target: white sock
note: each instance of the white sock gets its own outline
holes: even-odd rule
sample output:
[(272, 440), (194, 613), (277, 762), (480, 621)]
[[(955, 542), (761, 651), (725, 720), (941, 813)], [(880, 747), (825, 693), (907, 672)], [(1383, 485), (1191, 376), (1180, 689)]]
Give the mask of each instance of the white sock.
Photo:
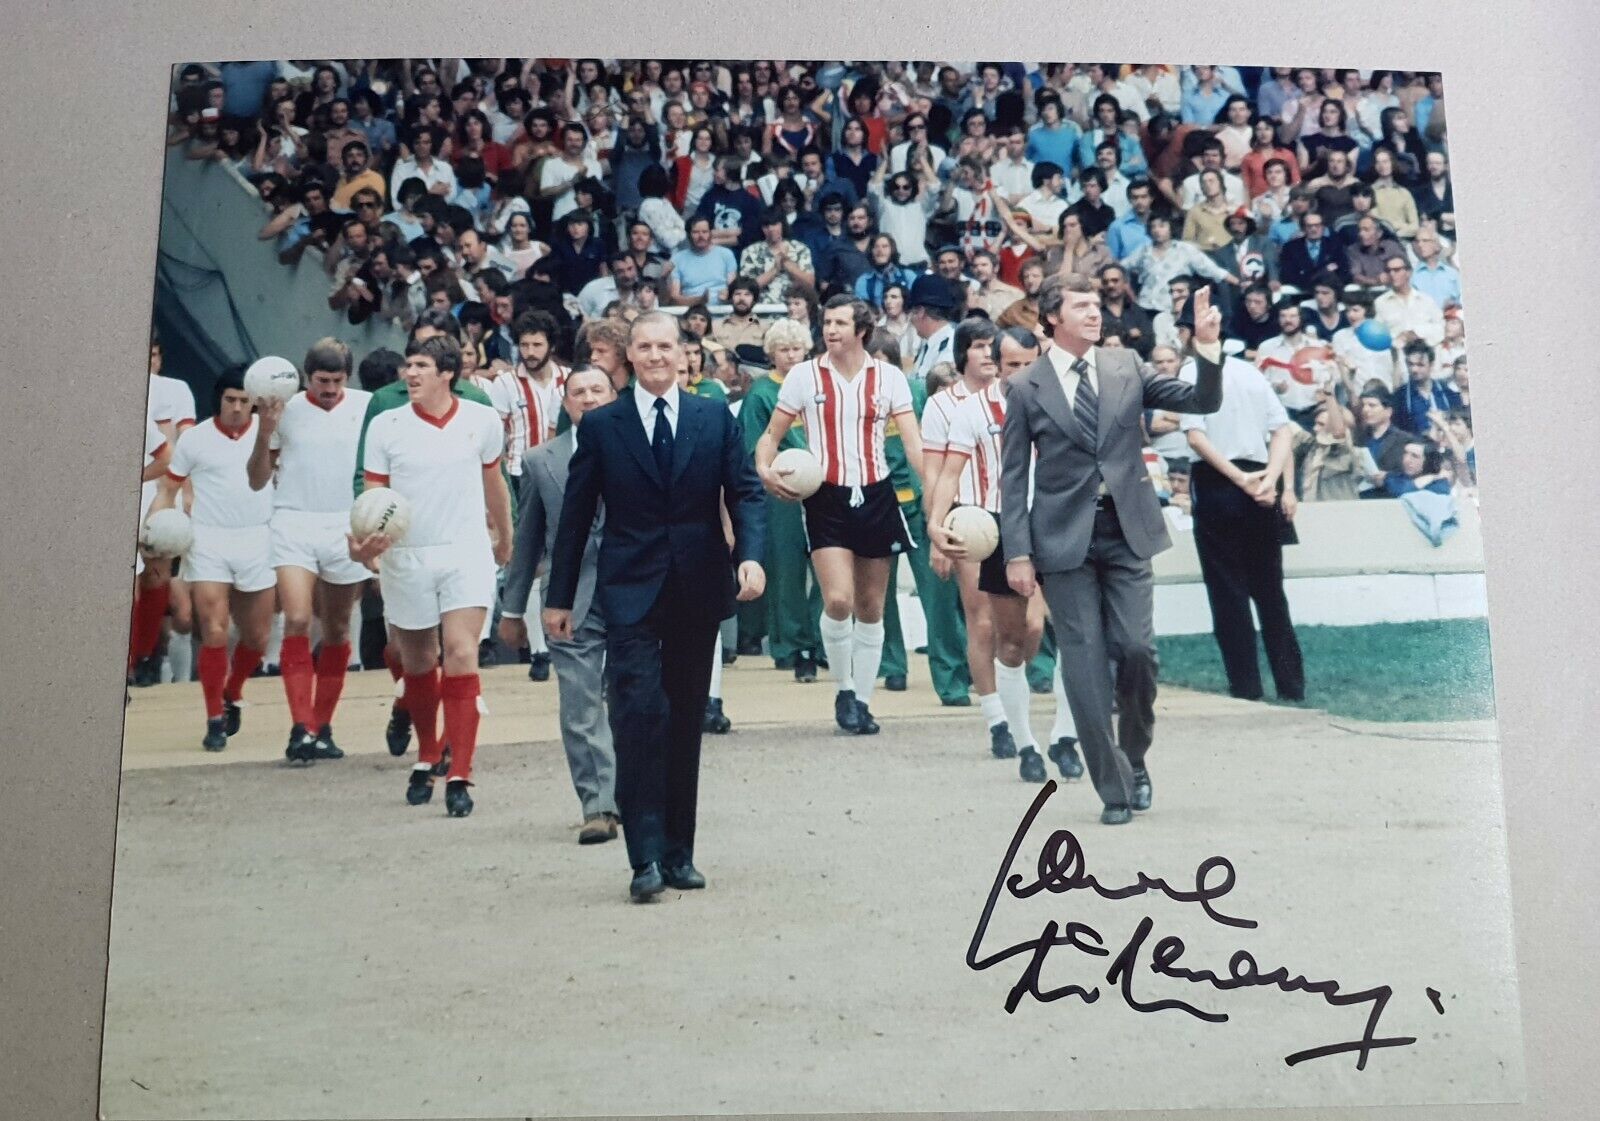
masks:
[(824, 613), (820, 620), (819, 628), (825, 653), (827, 657), (831, 674), (840, 691), (854, 689), (852, 670), (853, 637), (857, 626), (851, 618), (836, 620)]
[(1031, 730), (1030, 711), (1030, 693), (1024, 666), (1008, 666), (996, 659), (995, 666), (998, 694), (997, 699), (1003, 707), (1005, 718), (1014, 741), (1019, 748), (1037, 747), (1037, 742)]
[(716, 638), (713, 655), (709, 698), (720, 700), (722, 696), (723, 649), (720, 629)]
[(1051, 734), (1052, 744), (1066, 738), (1076, 739), (1076, 728), (1064, 686), (1062, 674), (1062, 661), (1058, 656), (1053, 677), (1053, 689), (1056, 705), (1055, 718)]
[(1001, 694), (998, 692), (979, 696), (980, 709), (988, 727), (992, 728), (1001, 723), (1009, 720), (1009, 715), (1003, 704)]
[(883, 622), (868, 623), (857, 620), (854, 625), (852, 668), (855, 692), (858, 700), (864, 705), (870, 704), (881, 662), (885, 631)]
[(480, 643), (489, 640), (493, 633), (493, 610), (492, 608), (485, 611), (485, 615), (480, 634)]
[(527, 628), (530, 651), (534, 654), (548, 653), (548, 647), (543, 627), (536, 617)]
[(171, 671), (171, 682), (186, 682), (190, 681), (194, 658), (192, 636), (174, 631), (168, 635), (167, 661)]

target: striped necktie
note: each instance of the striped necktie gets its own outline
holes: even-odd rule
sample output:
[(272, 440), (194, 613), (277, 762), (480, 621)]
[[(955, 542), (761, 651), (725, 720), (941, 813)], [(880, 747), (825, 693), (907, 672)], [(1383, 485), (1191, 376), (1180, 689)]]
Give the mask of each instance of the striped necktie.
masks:
[(1074, 416), (1082, 428), (1090, 447), (1097, 446), (1098, 414), (1097, 396), (1091, 383), (1088, 363), (1081, 358), (1074, 362), (1071, 368), (1078, 378), (1073, 407)]

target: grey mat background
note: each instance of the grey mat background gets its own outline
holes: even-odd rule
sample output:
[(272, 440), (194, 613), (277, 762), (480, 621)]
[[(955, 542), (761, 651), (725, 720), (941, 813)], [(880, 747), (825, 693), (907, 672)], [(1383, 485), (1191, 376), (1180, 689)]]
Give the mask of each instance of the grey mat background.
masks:
[[(1351, 1), (1318, 9), (1240, 3), (1042, 4), (1003, 3), (656, 5), (511, 5), (459, 0), (451, 5), (167, 0), (159, 5), (7, 3), (0, 131), (0, 259), (8, 263), (0, 392), (0, 574), (0, 868), (0, 1119), (94, 1117), (122, 714), (115, 701), (126, 638), (131, 536), (159, 199), (165, 91), (169, 64), (196, 59), (459, 54), (770, 57), (1059, 57), (1442, 69), (1446, 76), (1485, 467), (1482, 489), (1530, 1098), (1524, 1106), (1299, 1111), (1300, 1118), (1545, 1119), (1600, 1116), (1600, 1084), (1591, 1073), (1597, 1033), (1594, 933), (1600, 774), (1590, 746), (1597, 711), (1593, 630), (1600, 525), (1582, 498), (1593, 471), (1584, 447), (1561, 437), (1551, 422), (1588, 408), (1591, 358), (1580, 340), (1600, 247), (1594, 224), (1578, 216), (1598, 178), (1590, 45), (1600, 18), (1575, 0), (1523, 5)], [(1265, 1116), (1267, 1110), (1096, 1115), (1208, 1119)], [(1538, 180), (1536, 160), (1560, 168), (1558, 179)]]

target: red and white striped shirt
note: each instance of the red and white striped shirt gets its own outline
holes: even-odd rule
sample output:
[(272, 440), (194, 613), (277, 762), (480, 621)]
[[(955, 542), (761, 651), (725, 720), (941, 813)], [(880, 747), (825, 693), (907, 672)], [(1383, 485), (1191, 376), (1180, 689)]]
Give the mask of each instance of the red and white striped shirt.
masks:
[(775, 411), (803, 418), (808, 446), (822, 463), (825, 483), (851, 487), (869, 485), (891, 477), (885, 451), (886, 426), (890, 418), (914, 413), (909, 383), (901, 369), (869, 357), (854, 378), (844, 378), (830, 367), (827, 355), (796, 365), (783, 380)]
[(961, 402), (973, 395), (963, 379), (958, 378), (955, 382), (931, 396), (926, 403), (920, 423), (922, 432), (924, 450), (928, 452), (946, 453), (950, 428)]
[(947, 437), (946, 455), (966, 459), (958, 486), (956, 502), (961, 505), (979, 506), (993, 514), (999, 514), (1001, 509), (1001, 443), (1006, 411), (1005, 393), (997, 380), (979, 394), (967, 394), (958, 407)]
[(528, 450), (544, 442), (556, 426), (562, 391), (567, 371), (552, 362), (550, 383), (546, 386), (526, 375), (520, 363), (514, 370), (503, 370), (490, 382), (488, 394), (505, 426), (506, 434), (505, 454), (507, 472), (514, 477), (520, 475), (522, 455)]

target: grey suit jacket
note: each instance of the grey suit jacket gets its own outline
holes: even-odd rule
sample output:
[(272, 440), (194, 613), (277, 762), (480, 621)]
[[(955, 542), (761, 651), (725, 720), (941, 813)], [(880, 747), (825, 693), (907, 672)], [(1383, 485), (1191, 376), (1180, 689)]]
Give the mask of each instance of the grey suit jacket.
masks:
[[(576, 448), (573, 428), (529, 450), (523, 455), (519, 505), (519, 517), (513, 557), (501, 595), (501, 612), (524, 613), (543, 558), (553, 549), (567, 483), (569, 462)], [(592, 604), (604, 518), (603, 508), (597, 515), (583, 555), (572, 615), (572, 626), (575, 632), (582, 624)]]
[[(1142, 414), (1147, 409), (1203, 414), (1216, 411), (1222, 400), (1221, 366), (1197, 355), (1197, 382), (1192, 386), (1175, 379), (1146, 374), (1132, 349), (1094, 348), (1099, 385), (1097, 433), (1083, 433), (1047, 353), (1027, 369), (1012, 375), (1002, 439), (1002, 544), (1006, 561), (1031, 556), (1036, 572), (1066, 572), (1083, 564), (1092, 538), (1098, 485), (1102, 478), (1114, 502), (1125, 540), (1136, 555), (1145, 560), (1172, 544), (1143, 457)], [(1030, 467), (1034, 470), (1032, 503), (1028, 495)]]

